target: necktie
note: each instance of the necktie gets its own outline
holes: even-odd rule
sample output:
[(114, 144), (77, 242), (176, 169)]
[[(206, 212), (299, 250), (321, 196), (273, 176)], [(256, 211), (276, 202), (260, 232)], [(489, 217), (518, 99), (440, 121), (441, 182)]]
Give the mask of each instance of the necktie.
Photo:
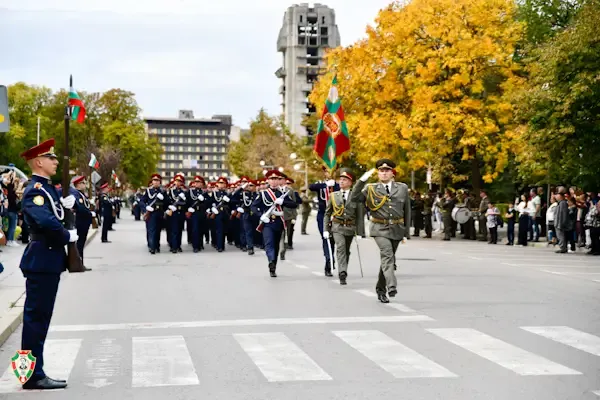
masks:
[(343, 201), (344, 206), (346, 202), (346, 193), (347, 193), (346, 191), (342, 191)]
[(387, 194), (389, 195), (390, 194), (390, 190), (388, 185), (385, 185)]

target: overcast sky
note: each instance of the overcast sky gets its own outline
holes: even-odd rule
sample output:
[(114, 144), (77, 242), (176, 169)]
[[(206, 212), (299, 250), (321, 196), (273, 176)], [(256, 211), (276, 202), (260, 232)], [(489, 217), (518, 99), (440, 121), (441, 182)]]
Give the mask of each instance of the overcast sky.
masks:
[[(273, 74), (283, 61), (275, 46), (286, 8), (295, 3), (276, 0), (0, 0), (0, 83), (5, 85), (20, 81), (47, 86), (53, 89), (67, 88), (69, 74), (73, 73), (76, 90), (104, 91), (114, 87), (134, 91), (145, 116), (176, 117), (178, 109), (192, 109), (196, 117), (208, 117), (214, 114), (232, 114), (235, 124), (245, 127), (260, 108), (265, 107), (269, 113), (277, 114), (281, 112), (278, 90), (281, 83)], [(373, 22), (379, 10), (392, 0), (330, 0), (320, 2), (334, 8), (343, 46), (348, 45), (365, 35), (365, 27)]]

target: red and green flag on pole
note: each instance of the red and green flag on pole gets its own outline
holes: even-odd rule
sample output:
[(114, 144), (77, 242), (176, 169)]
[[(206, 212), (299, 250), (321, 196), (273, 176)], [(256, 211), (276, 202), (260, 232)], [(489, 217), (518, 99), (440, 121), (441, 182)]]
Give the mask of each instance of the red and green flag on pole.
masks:
[(84, 122), (86, 113), (85, 107), (83, 102), (77, 93), (74, 89), (72, 83), (72, 78), (71, 76), (70, 85), (70, 89), (68, 97), (68, 105), (71, 106), (71, 120), (75, 121), (81, 124)]
[(331, 173), (337, 166), (337, 157), (350, 149), (351, 145), (342, 105), (338, 94), (337, 85), (337, 78), (334, 77), (324, 108), (321, 119), (318, 124), (317, 133), (315, 141), (314, 149), (317, 155), (322, 161)]

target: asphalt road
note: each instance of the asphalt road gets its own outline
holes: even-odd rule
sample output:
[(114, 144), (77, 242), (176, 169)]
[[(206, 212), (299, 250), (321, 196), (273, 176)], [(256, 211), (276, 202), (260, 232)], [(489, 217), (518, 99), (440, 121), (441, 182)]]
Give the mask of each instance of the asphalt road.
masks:
[[(315, 399), (408, 399), (565, 400), (600, 399), (600, 346), (600, 258), (578, 254), (555, 254), (551, 249), (519, 248), (475, 242), (414, 239), (399, 247), (397, 254), (399, 292), (389, 305), (379, 303), (373, 293), (379, 265), (376, 245), (370, 238), (360, 241), (364, 278), (359, 273), (356, 246), (352, 247), (349, 284), (341, 287), (336, 279), (323, 277), (322, 253), (315, 223), (310, 224), (308, 236), (296, 235), (295, 248), (278, 267), (278, 279), (269, 278), (265, 254), (259, 251), (252, 257), (232, 247), (219, 254), (211, 248), (195, 255), (186, 244), (183, 253), (150, 255), (146, 249), (144, 225), (125, 214), (110, 234), (111, 244), (101, 244), (97, 237), (86, 249), (86, 263), (94, 271), (79, 275), (63, 274), (46, 349), (46, 373), (52, 377), (69, 379), (67, 390), (23, 394), (10, 369), (0, 377), (0, 398), (81, 399)], [(0, 358), (8, 362), (20, 345), (20, 329), (0, 349)]]

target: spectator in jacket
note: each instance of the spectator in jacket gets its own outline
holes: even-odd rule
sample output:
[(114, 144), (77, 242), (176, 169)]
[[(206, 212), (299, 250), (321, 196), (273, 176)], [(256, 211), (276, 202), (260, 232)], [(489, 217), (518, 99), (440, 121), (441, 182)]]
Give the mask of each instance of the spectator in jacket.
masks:
[(559, 186), (557, 190), (556, 199), (558, 203), (558, 206), (555, 213), (555, 227), (559, 242), (560, 249), (555, 252), (558, 253), (567, 253), (567, 246), (568, 234), (572, 235), (573, 228), (571, 219), (569, 217), (569, 206), (565, 196), (566, 194), (566, 188), (563, 186)]

